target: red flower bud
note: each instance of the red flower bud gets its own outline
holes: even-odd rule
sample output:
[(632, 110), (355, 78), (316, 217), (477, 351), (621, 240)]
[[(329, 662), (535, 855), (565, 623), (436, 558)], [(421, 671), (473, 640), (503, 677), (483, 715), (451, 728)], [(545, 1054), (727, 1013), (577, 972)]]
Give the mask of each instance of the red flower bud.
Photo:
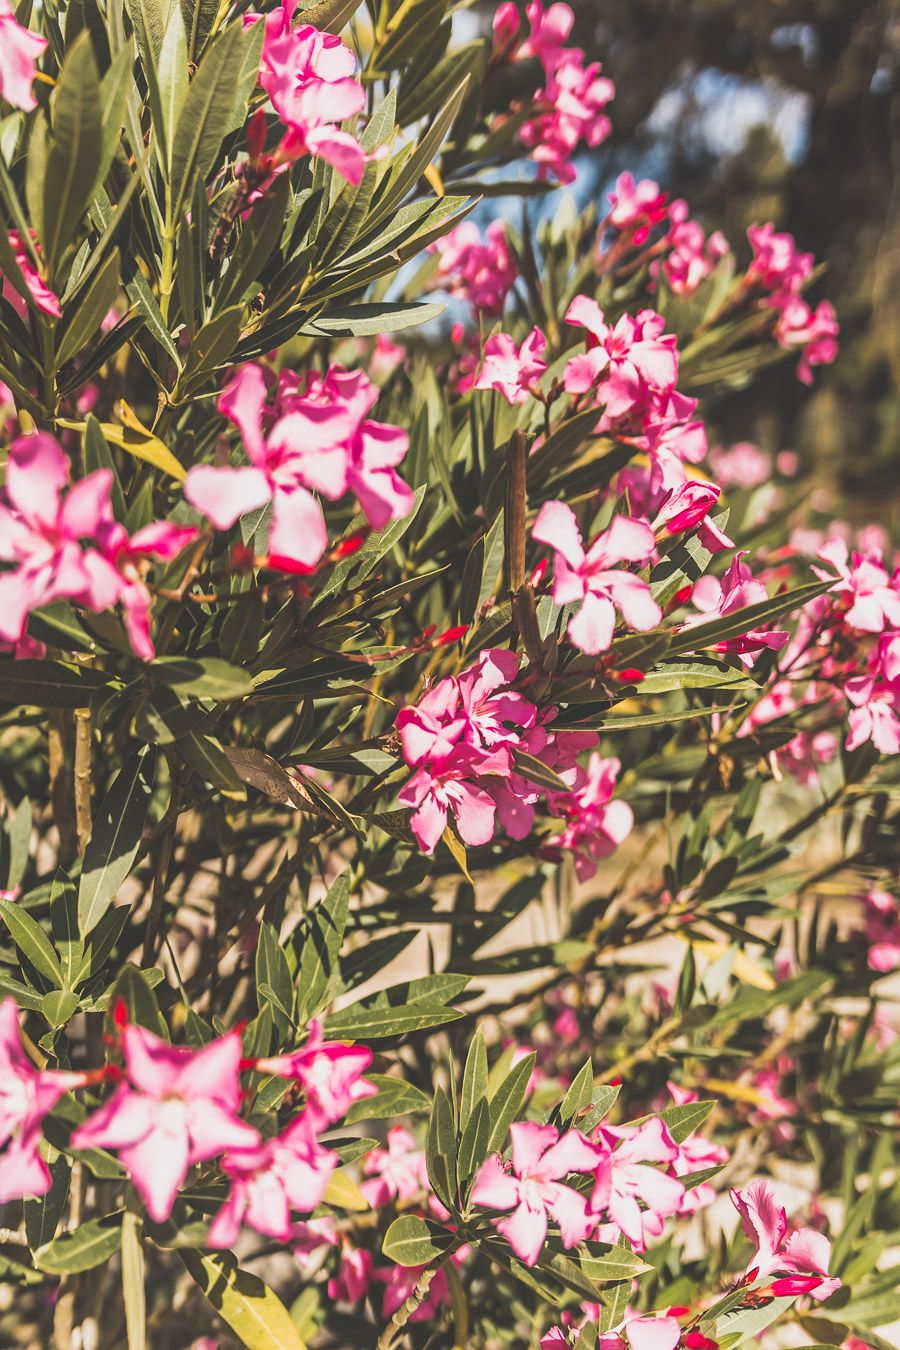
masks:
[(265, 111), (260, 107), (249, 122), (247, 133), (247, 146), (249, 158), (252, 163), (258, 161), (263, 152), (265, 145), (267, 126)]
[(450, 644), (460, 639), (469, 629), (470, 625), (466, 624), (449, 629), (435, 639), (436, 645), (445, 645)]
[(359, 532), (341, 541), (333, 549), (331, 557), (335, 560), (340, 559), (351, 555), (360, 549), (365, 541), (366, 536), (365, 532)]
[(626, 668), (614, 673), (614, 677), (619, 680), (629, 683), (641, 683), (645, 677), (645, 673), (636, 668)]

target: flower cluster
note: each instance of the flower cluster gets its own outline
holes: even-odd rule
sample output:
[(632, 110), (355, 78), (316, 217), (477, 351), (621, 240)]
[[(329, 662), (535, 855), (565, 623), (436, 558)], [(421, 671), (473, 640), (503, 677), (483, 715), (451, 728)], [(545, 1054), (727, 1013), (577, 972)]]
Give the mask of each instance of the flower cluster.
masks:
[(272, 503), (268, 556), (271, 566), (298, 572), (312, 572), (328, 546), (328, 534), (322, 508), (314, 492), (334, 501), (353, 491), (373, 528), (378, 529), (410, 512), (413, 492), (395, 470), (407, 452), (409, 440), (404, 430), (366, 418), (378, 397), (378, 390), (362, 371), (333, 366), (323, 375), (282, 372), (275, 393), (270, 396), (263, 367), (253, 363), (240, 367), (219, 398), (219, 410), (240, 429), (251, 467), (197, 466), (188, 471), (184, 496), (219, 529), (229, 529), (244, 513)]
[[(249, 1060), (243, 1059), (240, 1034), (232, 1031), (197, 1050), (174, 1046), (143, 1027), (126, 1023), (120, 1030), (124, 1065), (119, 1083), (111, 1097), (74, 1131), (71, 1142), (74, 1149), (103, 1148), (116, 1153), (153, 1221), (166, 1221), (193, 1165), (216, 1158), (230, 1185), (229, 1195), (210, 1225), (208, 1245), (232, 1248), (244, 1223), (261, 1233), (286, 1243), (291, 1237), (294, 1211), (309, 1213), (321, 1203), (329, 1179), (338, 1162), (337, 1156), (321, 1145), (317, 1135), (341, 1119), (352, 1102), (373, 1094), (375, 1089), (361, 1077), (372, 1061), (368, 1049), (322, 1044), (321, 1028), (312, 1022), (306, 1044), (292, 1054)], [(304, 1091), (304, 1106), (279, 1135), (264, 1139), (255, 1127), (240, 1117), (242, 1071), (251, 1070), (292, 1080)]]
[(574, 23), (574, 13), (566, 3), (553, 3), (546, 11), (541, 0), (530, 0), (526, 8), (529, 36), (517, 43), (520, 22), (517, 6), (508, 0), (495, 11), (493, 26), (498, 55), (513, 60), (535, 59), (543, 69), (544, 84), (534, 98), (539, 111), (533, 112), (519, 129), (519, 137), (530, 150), (540, 177), (551, 177), (562, 183), (571, 183), (577, 175), (570, 158), (582, 142), (592, 148), (601, 144), (611, 133), (611, 122), (604, 110), (616, 93), (612, 82), (602, 74), (599, 62), (585, 63), (585, 54), (581, 49), (565, 45)]
[(29, 614), (61, 598), (97, 613), (121, 603), (130, 641), (138, 655), (149, 661), (154, 654), (149, 624), (152, 596), (143, 578), (149, 560), (170, 561), (196, 536), (196, 529), (162, 521), (145, 526), (132, 535), (114, 518), (111, 500), (112, 474), (108, 469), (97, 469), (68, 489), (71, 465), (55, 438), (41, 433), (17, 438), (9, 449), (4, 502), (0, 502), (0, 558), (13, 566), (0, 576), (0, 640), (14, 645), (24, 638)]
[(367, 157), (358, 142), (339, 125), (365, 108), (365, 95), (361, 84), (355, 76), (356, 63), (353, 53), (339, 37), (325, 33), (308, 24), (292, 25), (297, 0), (285, 0), (267, 15), (249, 15), (246, 22), (264, 21), (265, 33), (259, 80), (279, 117), (288, 129), (279, 149), (277, 159), (284, 164), (307, 154), (323, 158), (352, 183), (359, 184)]
[(489, 222), (483, 237), (477, 225), (467, 219), (429, 247), (440, 257), (436, 280), (452, 294), (467, 299), (476, 316), (480, 313), (490, 316), (501, 313), (518, 273), (517, 263), (510, 247), (505, 224), (499, 220)]
[[(552, 731), (553, 709), (541, 709), (510, 687), (518, 672), (518, 658), (510, 651), (487, 650), (459, 676), (447, 678), (430, 688), (414, 705), (401, 709), (396, 722), (403, 754), (414, 775), (400, 792), (400, 803), (412, 808), (411, 827), (423, 851), (432, 853), (452, 814), (461, 839), (471, 845), (487, 844), (494, 835), (496, 817), (511, 839), (524, 839), (533, 827), (537, 804), (543, 796), (548, 814), (567, 818), (567, 834), (548, 841), (553, 848), (569, 847), (601, 856), (629, 832), (629, 808), (601, 803), (592, 785), (595, 766), (587, 774), (577, 761), (580, 753), (597, 745), (596, 733), (589, 731)], [(529, 777), (528, 758), (538, 761), (566, 784), (566, 791), (543, 788)], [(616, 774), (611, 760), (603, 771), (609, 790)]]

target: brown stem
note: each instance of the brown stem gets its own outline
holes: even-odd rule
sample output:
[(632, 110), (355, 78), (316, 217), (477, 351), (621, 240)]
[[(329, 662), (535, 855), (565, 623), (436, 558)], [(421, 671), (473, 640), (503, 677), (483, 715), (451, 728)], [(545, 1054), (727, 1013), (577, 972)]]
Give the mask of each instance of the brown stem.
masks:
[(83, 856), (92, 830), (92, 811), (91, 796), (92, 778), (91, 767), (92, 733), (91, 715), (88, 707), (75, 710), (74, 791), (75, 819), (79, 855)]
[(376, 1350), (391, 1350), (397, 1339), (397, 1334), (402, 1331), (411, 1317), (422, 1304), (437, 1272), (438, 1267), (428, 1267), (421, 1274), (412, 1293), (399, 1307), (377, 1341)]

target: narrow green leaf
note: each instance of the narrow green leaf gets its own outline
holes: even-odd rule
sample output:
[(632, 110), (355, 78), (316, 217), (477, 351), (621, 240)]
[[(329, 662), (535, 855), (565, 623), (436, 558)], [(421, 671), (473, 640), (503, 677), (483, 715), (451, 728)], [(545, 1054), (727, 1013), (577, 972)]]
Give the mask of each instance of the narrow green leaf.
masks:
[(490, 1100), (491, 1116), (491, 1131), (488, 1142), (487, 1154), (498, 1152), (505, 1146), (510, 1125), (516, 1118), (525, 1099), (528, 1084), (534, 1069), (536, 1054), (532, 1052), (515, 1065), (496, 1090)]
[(142, 1236), (142, 1221), (139, 1215), (127, 1210), (122, 1217), (121, 1268), (122, 1291), (125, 1314), (128, 1350), (146, 1350), (147, 1342), (146, 1335), (145, 1264)]
[(63, 1234), (35, 1250), (33, 1255), (36, 1266), (48, 1274), (65, 1275), (76, 1274), (94, 1268), (111, 1259), (119, 1251), (122, 1235), (122, 1213), (118, 1212), (99, 1219), (89, 1220), (70, 1233)]
[(0, 900), (0, 912), (18, 949), (39, 973), (58, 989), (63, 988), (64, 978), (60, 963), (47, 936), (43, 930), (27, 911), (8, 901)]
[(95, 814), (94, 825), (84, 856), (78, 896), (79, 929), (83, 937), (91, 932), (106, 912), (129, 873), (140, 843), (150, 804), (156, 760), (156, 750), (145, 747), (132, 755), (115, 777)]

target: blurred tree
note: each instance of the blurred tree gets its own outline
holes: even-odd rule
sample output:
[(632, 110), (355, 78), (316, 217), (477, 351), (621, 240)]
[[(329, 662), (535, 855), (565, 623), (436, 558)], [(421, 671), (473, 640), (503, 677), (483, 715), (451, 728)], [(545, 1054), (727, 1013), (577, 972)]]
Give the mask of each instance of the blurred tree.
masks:
[(836, 366), (819, 373), (812, 393), (796, 383), (790, 366), (776, 369), (750, 393), (736, 393), (715, 410), (724, 437), (755, 423), (755, 435), (772, 450), (790, 446), (800, 451), (806, 465), (853, 497), (882, 497), (885, 523), (900, 492), (900, 324), (896, 303), (900, 274), (900, 0), (678, 0), (574, 0), (577, 40), (616, 80), (614, 159), (597, 159), (601, 178), (643, 151), (647, 170), (675, 195), (684, 195), (709, 227), (721, 227), (738, 246), (748, 223), (771, 218), (829, 266), (816, 291), (834, 300), (843, 328), (842, 356)]

